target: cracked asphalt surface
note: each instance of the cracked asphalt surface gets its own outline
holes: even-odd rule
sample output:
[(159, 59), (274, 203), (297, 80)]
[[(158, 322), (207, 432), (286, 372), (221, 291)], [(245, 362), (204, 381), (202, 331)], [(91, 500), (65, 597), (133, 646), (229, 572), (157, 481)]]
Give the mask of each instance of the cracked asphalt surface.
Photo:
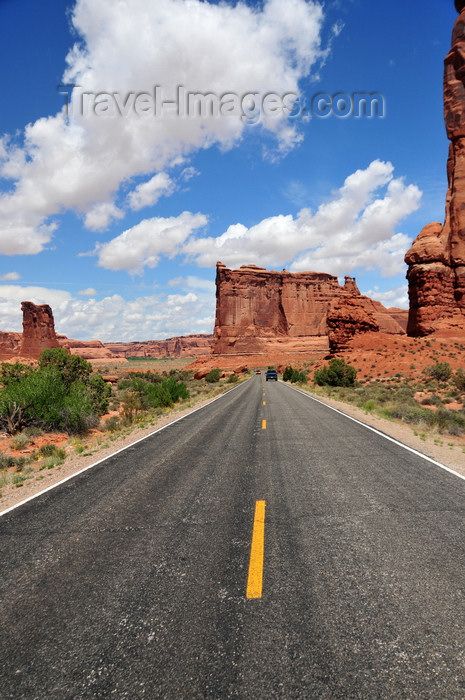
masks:
[[(43, 700), (90, 698), (190, 698), (456, 699), (465, 698), (465, 487), (464, 481), (288, 387), (257, 375), (211, 404), (0, 518), (0, 698)], [(266, 501), (263, 598), (250, 600), (245, 598), (254, 506), (259, 499)]]

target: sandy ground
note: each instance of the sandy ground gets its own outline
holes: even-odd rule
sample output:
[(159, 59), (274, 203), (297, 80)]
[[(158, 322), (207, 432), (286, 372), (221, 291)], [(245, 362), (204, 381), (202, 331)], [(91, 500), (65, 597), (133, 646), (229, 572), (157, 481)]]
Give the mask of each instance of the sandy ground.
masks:
[[(171, 412), (157, 420), (154, 425), (144, 428), (135, 428), (130, 434), (113, 441), (109, 447), (93, 448), (93, 454), (89, 456), (78, 455), (68, 456), (64, 464), (44, 474), (39, 480), (31, 479), (24, 482), (20, 489), (12, 485), (2, 488), (3, 496), (0, 501), (0, 515), (9, 508), (24, 501), (85, 468), (113, 454), (119, 450), (154, 432), (164, 426), (215, 400), (211, 398), (199, 402), (193, 406)], [(427, 456), (462, 475), (465, 476), (465, 455), (463, 446), (452, 444), (453, 437), (440, 436), (441, 444), (435, 444), (433, 436), (423, 439), (415, 435), (410, 427), (396, 422), (392, 422), (372, 415), (356, 407), (331, 399), (314, 396), (319, 400), (368, 425)]]

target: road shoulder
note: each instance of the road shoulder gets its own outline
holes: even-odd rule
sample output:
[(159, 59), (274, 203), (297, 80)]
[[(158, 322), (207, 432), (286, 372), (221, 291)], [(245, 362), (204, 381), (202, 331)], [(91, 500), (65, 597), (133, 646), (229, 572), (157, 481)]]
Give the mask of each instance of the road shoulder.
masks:
[(436, 444), (437, 436), (427, 436), (423, 438), (415, 434), (409, 426), (373, 415), (355, 406), (330, 398), (320, 396), (300, 387), (303, 392), (313, 398), (385, 434), (403, 444), (440, 463), (465, 477), (465, 455), (462, 447), (454, 444), (448, 444), (448, 435), (440, 436), (441, 444)]

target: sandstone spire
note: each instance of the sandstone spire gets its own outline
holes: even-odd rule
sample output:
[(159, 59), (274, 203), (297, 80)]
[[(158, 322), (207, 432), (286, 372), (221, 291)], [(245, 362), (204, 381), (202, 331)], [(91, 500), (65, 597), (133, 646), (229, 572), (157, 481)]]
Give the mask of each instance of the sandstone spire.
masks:
[(53, 315), (51, 307), (46, 304), (40, 306), (28, 301), (24, 301), (21, 305), (23, 313), (23, 330), (22, 341), (19, 354), (24, 357), (38, 358), (42, 350), (60, 346), (55, 332)]
[(444, 225), (437, 222), (424, 227), (405, 256), (405, 261), (409, 266), (407, 277), (409, 285), (410, 309), (408, 331), (409, 335), (426, 335), (438, 331), (457, 334), (465, 334), (465, 11), (465, 0), (456, 0), (455, 7), (460, 14), (455, 23), (452, 34), (452, 46), (444, 61), (444, 114), (446, 130), (450, 143), (447, 165), (448, 187)]

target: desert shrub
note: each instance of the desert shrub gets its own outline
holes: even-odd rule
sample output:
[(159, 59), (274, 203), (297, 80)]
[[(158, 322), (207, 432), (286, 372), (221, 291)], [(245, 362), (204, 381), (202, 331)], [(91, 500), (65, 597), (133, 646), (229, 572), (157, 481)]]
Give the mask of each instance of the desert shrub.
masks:
[(159, 373), (148, 370), (146, 372), (142, 372), (142, 371), (131, 373), (131, 378), (136, 378), (144, 380), (145, 382), (154, 383), (161, 383), (163, 380)]
[(16, 461), (14, 457), (5, 454), (0, 452), (0, 470), (2, 470), (6, 469), (15, 465)]
[(54, 443), (46, 443), (39, 448), (38, 453), (43, 457), (54, 457), (59, 459), (64, 460), (66, 456), (66, 451), (62, 448), (57, 447)]
[(426, 373), (432, 378), (437, 381), (444, 382), (449, 380), (452, 374), (452, 370), (448, 362), (436, 362), (435, 364), (427, 368)]
[(465, 392), (465, 373), (462, 369), (458, 369), (455, 374), (453, 378), (453, 381), (455, 385), (460, 392)]
[(122, 399), (122, 403), (121, 405), (123, 418), (128, 422), (132, 422), (137, 414), (145, 408), (142, 402), (140, 395), (134, 391), (128, 391), (123, 394)]
[(49, 369), (53, 368), (57, 371), (65, 385), (69, 387), (75, 382), (80, 382), (87, 383), (92, 373), (92, 366), (89, 362), (77, 355), (71, 355), (62, 347), (43, 350), (39, 359), (39, 368)]
[(283, 381), (291, 381), (291, 378), (294, 371), (292, 367), (293, 366), (287, 365), (289, 366), (286, 366), (284, 371), (283, 374)]
[(400, 419), (409, 424), (417, 424), (422, 423), (431, 426), (435, 423), (435, 413), (427, 409), (423, 409), (419, 406), (414, 406), (400, 403), (385, 409), (386, 413), (389, 417)]
[(465, 414), (457, 411), (444, 409), (440, 409), (434, 414), (435, 418), (435, 422), (440, 432), (446, 432), (452, 435), (462, 435), (465, 431)]
[(166, 388), (173, 402), (178, 402), (178, 401), (187, 399), (189, 395), (186, 384), (184, 382), (180, 382), (173, 376), (172, 376), (161, 384), (162, 388)]
[(12, 383), (16, 382), (29, 375), (34, 369), (30, 366), (19, 363), (2, 363), (0, 370), (0, 382), (3, 386), (7, 386)]
[(103, 425), (103, 429), (108, 432), (113, 432), (119, 429), (120, 427), (120, 421), (118, 417), (119, 416), (111, 416), (104, 421)]
[(431, 398), (433, 397), (426, 397), (421, 400), (421, 404), (424, 405), (434, 405), (435, 401)]
[(107, 412), (109, 406), (112, 389), (108, 383), (104, 381), (101, 375), (96, 374), (89, 378), (88, 385), (90, 392), (91, 404), (97, 415), (102, 415)]
[(170, 407), (176, 402), (189, 398), (189, 393), (186, 384), (178, 381), (173, 375), (157, 383), (148, 382), (139, 377), (134, 377), (131, 381), (131, 390), (137, 394), (141, 403), (141, 407), (144, 409), (160, 407)]
[(292, 383), (307, 383), (307, 371), (302, 371), (294, 369), (291, 365), (287, 365), (283, 373), (283, 381), (289, 381)]
[(230, 375), (227, 381), (229, 382), (227, 383), (237, 383), (239, 380), (239, 376), (236, 374), (234, 373)]
[(10, 444), (14, 450), (19, 450), (23, 449), (28, 445), (30, 441), (30, 437), (24, 432), (19, 434), (13, 437)]
[(171, 407), (173, 404), (173, 400), (171, 394), (169, 390), (166, 386), (162, 385), (157, 393), (157, 402), (154, 407), (160, 406), (161, 407)]
[(86, 432), (92, 428), (96, 428), (99, 424), (98, 411), (93, 403), (93, 397), (91, 392), (86, 390), (85, 385), (76, 382), (70, 387), (69, 391), (65, 397), (61, 409), (59, 419), (56, 426), (68, 433), (81, 433)]
[(131, 386), (131, 379), (122, 379), (118, 381), (117, 385), (117, 389), (120, 391), (124, 391), (128, 390)]
[(10, 377), (0, 394), (0, 425), (11, 435), (31, 425), (48, 430), (61, 430), (73, 433), (84, 432), (98, 423), (98, 416), (107, 409), (110, 389), (100, 376), (90, 377), (92, 369), (91, 364), (77, 356), (68, 355), (62, 347), (42, 352), (38, 368), (30, 371), (18, 371), (14, 378)]
[(221, 370), (219, 369), (211, 369), (205, 377), (205, 380), (209, 383), (215, 383), (219, 381), (220, 379), (221, 374)]
[(307, 381), (307, 374), (305, 371), (301, 371), (294, 369), (290, 378), (291, 383), (306, 383)]
[(330, 360), (329, 365), (315, 371), (314, 376), (315, 383), (321, 386), (326, 385), (344, 387), (352, 386), (355, 384), (356, 374), (356, 369), (350, 365), (346, 364), (344, 359), (334, 358)]
[(44, 434), (44, 431), (40, 428), (36, 426), (31, 425), (26, 427), (23, 432), (26, 435), (30, 438), (33, 438), (38, 437)]

